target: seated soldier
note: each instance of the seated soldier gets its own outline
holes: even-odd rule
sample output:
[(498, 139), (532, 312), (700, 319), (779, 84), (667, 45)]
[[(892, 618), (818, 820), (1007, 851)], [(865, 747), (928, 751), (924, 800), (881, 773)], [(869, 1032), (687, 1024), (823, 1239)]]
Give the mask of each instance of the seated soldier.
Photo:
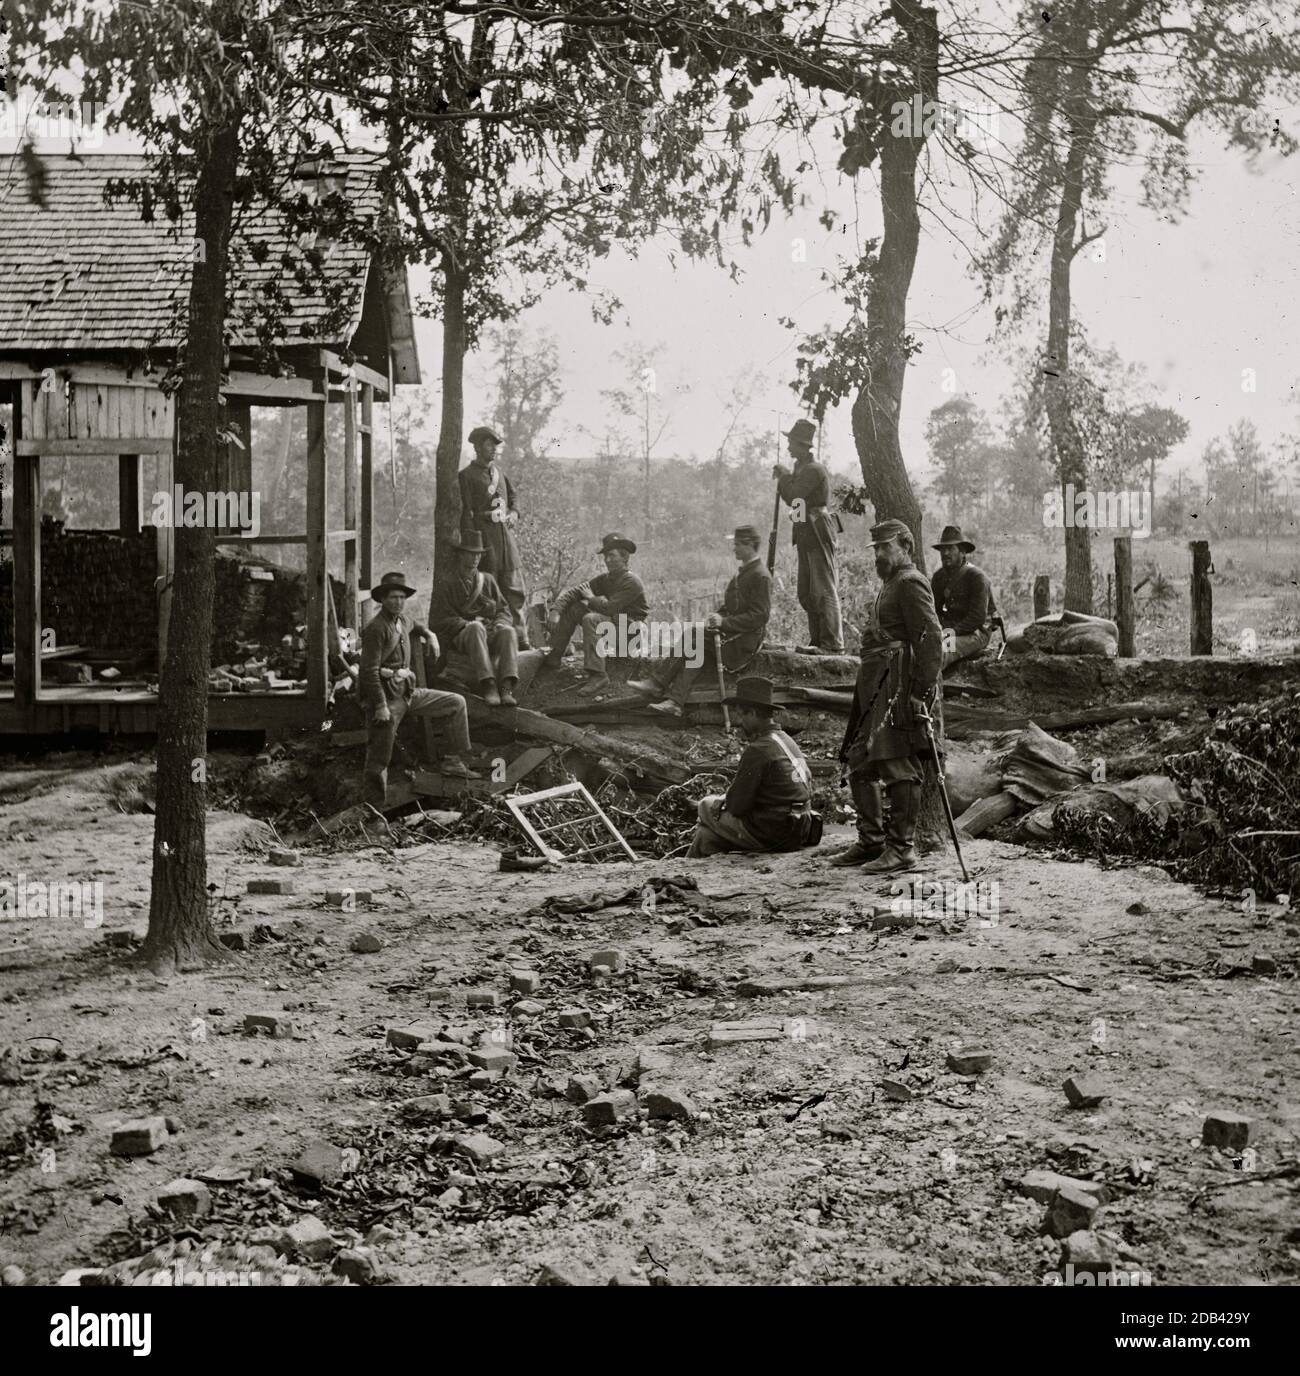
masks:
[(737, 773), (726, 795), (708, 795), (699, 802), (697, 827), (688, 856), (697, 858), (728, 851), (769, 852), (797, 850), (809, 843), (812, 826), (811, 799), (811, 771), (798, 745), (775, 725), (774, 715), (786, 701), (769, 680), (757, 677), (741, 678), (735, 694), (724, 701), (735, 710), (737, 724), (748, 742), (740, 758)]
[(441, 773), (462, 778), (478, 778), (460, 758), (470, 750), (465, 699), (459, 694), (415, 687), (415, 674), (411, 667), (410, 633), (437, 644), (430, 630), (416, 623), (409, 628), (403, 610), (407, 597), (415, 594), (400, 572), (384, 573), (380, 583), (372, 589), (372, 596), (382, 607), (362, 632), (362, 648), (359, 678), (361, 702), (367, 713), (368, 736), (363, 778), (363, 801), (382, 806), (386, 797), (387, 774), (399, 726), (406, 713), (431, 717), (444, 727), (452, 753), (444, 754), (438, 766)]
[(934, 603), (943, 631), (943, 670), (962, 659), (978, 657), (988, 646), (992, 633), (992, 620), (996, 612), (990, 581), (985, 573), (967, 559), (976, 549), (974, 542), (964, 538), (960, 527), (949, 525), (943, 531), (939, 541), (932, 547), (940, 552), (942, 565), (933, 575), (931, 581)]
[(631, 625), (645, 622), (649, 608), (644, 585), (640, 579), (629, 571), (630, 558), (636, 551), (637, 545), (623, 534), (611, 533), (603, 537), (599, 554), (603, 557), (607, 572), (561, 593), (555, 604), (561, 618), (552, 633), (550, 649), (543, 663), (544, 669), (559, 670), (571, 637), (579, 624), (583, 631), (584, 665), (588, 680), (579, 691), (582, 696), (590, 696), (609, 688), (609, 680), (601, 650), (601, 643), (608, 643), (608, 626), (620, 643), (625, 643)]
[(628, 687), (650, 701), (653, 710), (680, 718), (694, 686), (701, 674), (717, 675), (717, 649), (720, 644), (723, 668), (734, 673), (747, 666), (762, 647), (770, 614), (772, 578), (760, 556), (761, 536), (756, 526), (737, 526), (732, 537), (733, 553), (741, 567), (728, 584), (720, 607), (705, 620), (702, 658), (698, 664), (690, 666), (683, 654), (664, 657), (643, 680), (629, 680)]
[(514, 690), (518, 679), (516, 630), (513, 622), (511, 606), (492, 574), (481, 572), (478, 565), (485, 548), (482, 535), (476, 530), (461, 534), (454, 546), (454, 566), (449, 576), (434, 591), (430, 612), (431, 627), (454, 654), (449, 656), (449, 667), (479, 686), (481, 695), (488, 705), (516, 705)]

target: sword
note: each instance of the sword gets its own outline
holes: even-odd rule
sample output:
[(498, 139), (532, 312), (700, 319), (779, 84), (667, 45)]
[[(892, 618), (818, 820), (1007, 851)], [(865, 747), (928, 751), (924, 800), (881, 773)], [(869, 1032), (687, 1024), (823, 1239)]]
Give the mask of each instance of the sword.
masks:
[(719, 693), (725, 733), (729, 735), (731, 731), (731, 724), (729, 712), (726, 702), (726, 692), (724, 670), (722, 659), (722, 636), (720, 628), (714, 632), (714, 646), (716, 669)]
[(970, 883), (970, 877), (963, 858), (951, 806), (946, 787), (943, 768), (933, 730), (933, 722), (923, 702), (913, 713), (921, 722), (930, 750), (931, 757), (935, 766), (938, 784), (948, 825), (948, 829), (960, 864), (964, 881)]

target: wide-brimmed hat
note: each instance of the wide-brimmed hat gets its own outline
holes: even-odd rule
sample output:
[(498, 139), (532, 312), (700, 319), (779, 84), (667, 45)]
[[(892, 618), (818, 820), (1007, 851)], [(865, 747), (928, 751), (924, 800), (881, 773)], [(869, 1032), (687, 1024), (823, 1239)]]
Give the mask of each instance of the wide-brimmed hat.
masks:
[(789, 704), (792, 700), (787, 693), (774, 687), (772, 680), (762, 677), (752, 676), (739, 679), (736, 689), (733, 695), (723, 699), (724, 705), (756, 707), (773, 711)]
[(974, 542), (964, 538), (961, 527), (956, 525), (949, 525), (944, 527), (939, 540), (932, 548), (939, 550), (946, 546), (953, 545), (965, 553), (973, 553), (977, 547)]
[(502, 437), (493, 429), (488, 426), (478, 426), (471, 430), (467, 438), (470, 444), (474, 444), (480, 439), (490, 439), (499, 444), (503, 443)]
[(786, 438), (803, 442), (811, 443), (816, 435), (816, 425), (808, 419), (799, 419), (793, 425), (789, 431), (785, 432)]
[(603, 554), (614, 549), (621, 549), (630, 555), (636, 553), (637, 547), (634, 541), (621, 533), (613, 532), (603, 536), (598, 553)]
[(477, 530), (459, 533), (452, 546), (455, 550), (476, 552), (480, 554), (485, 553), (486, 549), (481, 532)]
[(910, 543), (915, 544), (909, 527), (902, 521), (891, 518), (872, 526), (870, 530), (870, 544), (875, 545), (882, 544), (905, 535)]
[(417, 590), (407, 584), (403, 572), (387, 572), (382, 575), (380, 583), (371, 589), (372, 599), (382, 602), (384, 596), (391, 591), (399, 591), (409, 597), (415, 595)]
[(753, 525), (742, 525), (735, 528), (732, 536), (727, 537), (728, 541), (741, 540), (761, 546), (762, 536), (757, 527)]

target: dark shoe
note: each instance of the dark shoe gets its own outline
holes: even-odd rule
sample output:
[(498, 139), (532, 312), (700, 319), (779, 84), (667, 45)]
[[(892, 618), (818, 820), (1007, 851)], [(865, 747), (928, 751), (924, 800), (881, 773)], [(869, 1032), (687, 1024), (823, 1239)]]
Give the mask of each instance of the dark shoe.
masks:
[(481, 687), (481, 695), (483, 700), (488, 706), (492, 707), (501, 706), (501, 698), (495, 683), (490, 681), (486, 681)]
[(578, 696), (591, 697), (610, 689), (610, 681), (607, 675), (589, 675), (587, 681), (578, 691)]
[(656, 699), (662, 694), (663, 690), (661, 686), (652, 679), (629, 679), (626, 686), (633, 692), (648, 699)]
[(372, 777), (364, 778), (362, 792), (362, 804), (373, 807), (382, 808), (386, 801), (386, 785), (384, 779)]
[(885, 846), (883, 840), (879, 845), (867, 846), (860, 841), (855, 841), (849, 847), (830, 858), (829, 864), (838, 867), (847, 867), (856, 866), (878, 859), (884, 851)]
[(881, 855), (876, 859), (860, 866), (863, 874), (887, 874), (914, 870), (918, 867), (919, 861), (915, 850), (909, 846), (906, 850), (899, 850), (891, 840), (886, 845)]
[(517, 706), (517, 700), (513, 691), (516, 681), (512, 679), (502, 681), (499, 687), (500, 705), (511, 707)]
[(456, 755), (445, 755), (438, 765), (438, 772), (446, 776), (464, 779), (478, 779), (482, 776), (472, 770)]
[(650, 710), (668, 716), (680, 718), (684, 715), (683, 710), (678, 704), (669, 700), (650, 704)]

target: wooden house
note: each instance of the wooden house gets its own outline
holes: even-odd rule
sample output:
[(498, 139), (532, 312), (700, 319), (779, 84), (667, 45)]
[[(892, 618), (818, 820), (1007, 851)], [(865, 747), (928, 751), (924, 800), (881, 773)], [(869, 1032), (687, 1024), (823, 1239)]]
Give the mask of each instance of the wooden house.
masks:
[[(0, 734), (155, 729), (157, 696), (149, 674), (123, 674), (117, 681), (55, 682), (51, 668), (69, 637), (42, 615), (42, 473), (55, 461), (117, 460), (118, 519), (112, 532), (67, 531), (69, 537), (101, 536), (118, 556), (153, 575), (144, 594), (129, 578), (97, 596), (145, 596), (151, 670), (161, 665), (170, 613), (174, 528), (150, 521), (151, 491), (172, 492), (177, 396), (159, 386), (175, 360), (176, 320), (184, 318), (191, 262), (201, 248), (161, 217), (146, 223), (137, 205), (105, 202), (109, 179), (143, 177), (146, 163), (138, 155), (48, 157), (43, 206), (32, 203), (21, 180), (0, 183), (0, 421), (10, 433), (0, 447), (0, 464), (12, 464), (12, 494), (0, 516), (0, 539), (12, 546), (12, 629), (0, 629), (12, 674), (0, 669)], [(210, 696), (210, 726), (260, 729), (318, 724), (327, 709), (330, 614), (343, 626), (358, 626), (373, 578), (371, 529), (375, 405), (389, 402), (395, 385), (420, 382), (407, 279), (357, 242), (316, 242), (310, 246), (325, 262), (319, 277), (299, 279), (292, 260), (303, 248), (269, 209), (244, 211), (236, 230), (246, 262), (261, 265), (243, 274), (229, 322), (229, 360), (223, 387), (228, 429), (241, 438), (228, 444), (221, 490), (249, 494), (253, 486), (252, 408), (291, 407), (306, 411), (306, 529), (286, 530), (261, 501), (261, 529), (254, 538), (227, 527), (217, 532), (221, 546), (306, 546), (306, 688)], [(299, 181), (307, 197), (342, 192), (354, 213), (377, 219), (384, 211), (373, 157), (353, 155), (317, 165)], [(261, 292), (282, 300), (281, 377), (258, 371), (253, 331)], [(80, 580), (88, 602), (105, 555), (95, 553)], [(341, 528), (329, 529), (330, 493), (342, 514)], [(60, 605), (75, 608), (77, 595), (63, 588)], [(327, 423), (327, 409), (342, 410), (342, 426)], [(335, 608), (332, 579), (346, 588)]]

